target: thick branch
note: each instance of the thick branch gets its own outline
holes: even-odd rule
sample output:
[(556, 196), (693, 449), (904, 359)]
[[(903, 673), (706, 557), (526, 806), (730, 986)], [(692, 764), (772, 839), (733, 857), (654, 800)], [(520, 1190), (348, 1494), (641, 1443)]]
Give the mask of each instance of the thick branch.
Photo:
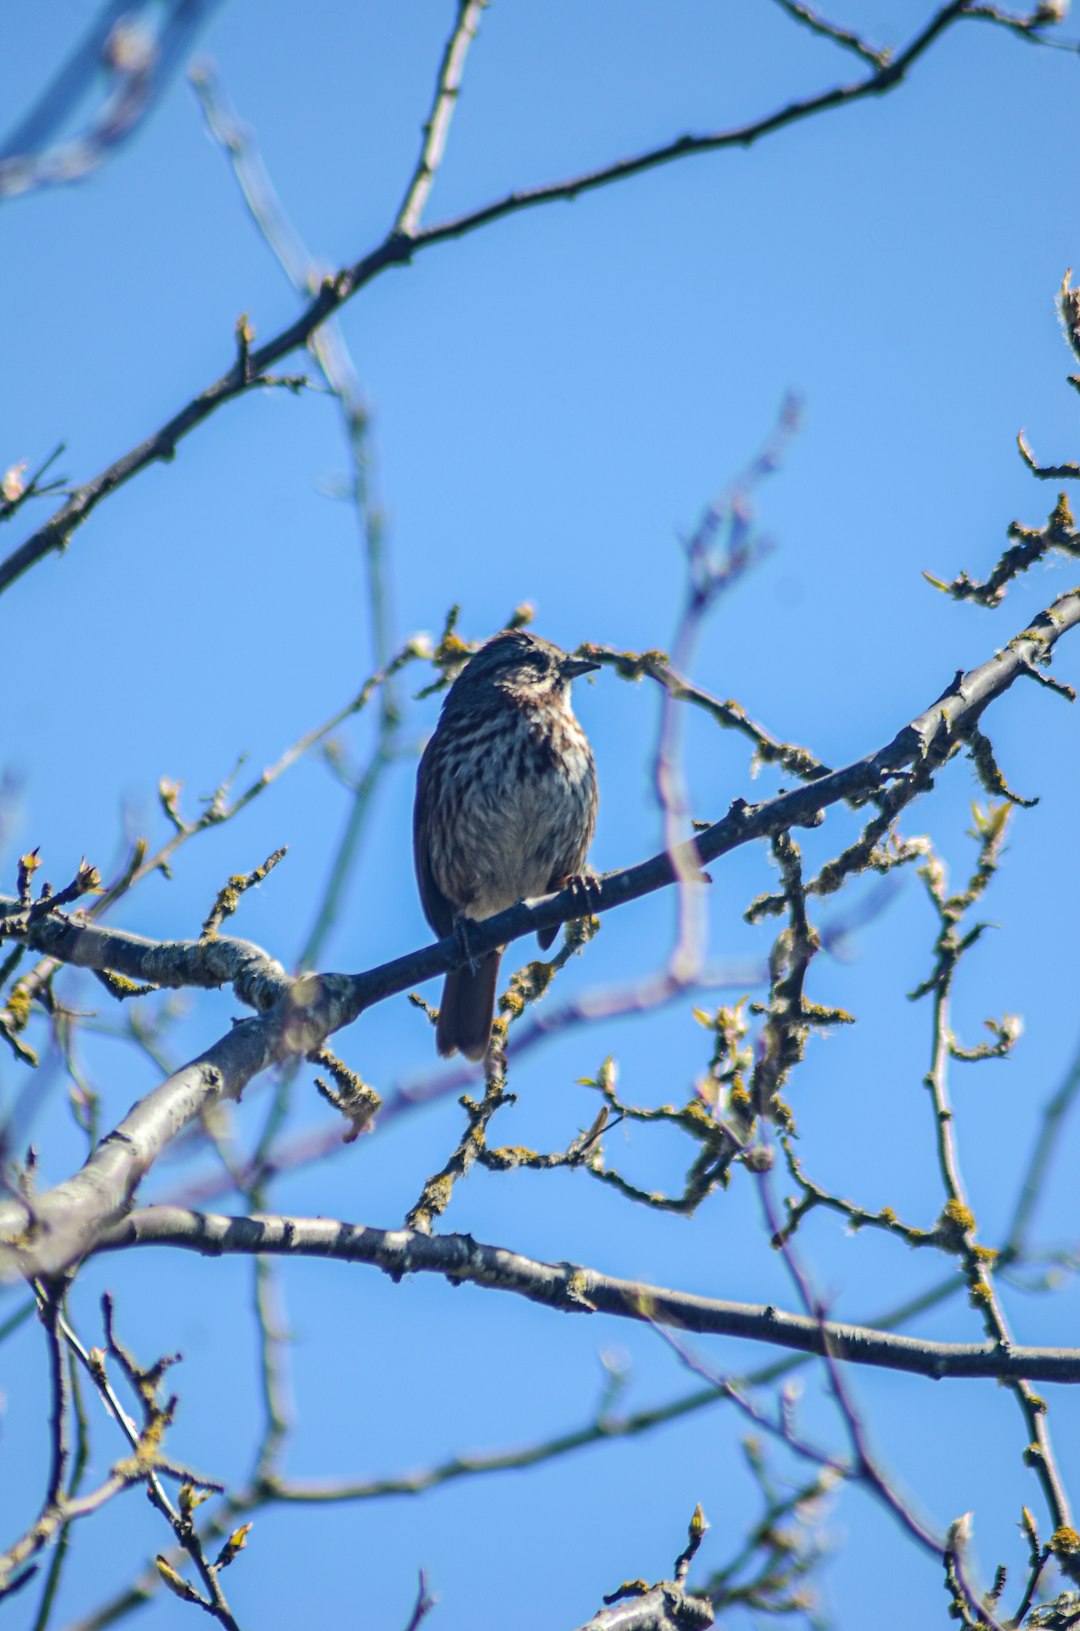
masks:
[[(98, 971), (107, 970), (160, 987), (216, 989), (230, 984), (239, 1000), (261, 1012), (269, 1010), (285, 995), (292, 983), (281, 964), (252, 942), (233, 937), (180, 941), (156, 941), (137, 934), (66, 918), (57, 913), (39, 917), (25, 936), (12, 932), (12, 937), (62, 963)], [(6, 915), (19, 909), (18, 901), (0, 894), (0, 937)]]
[(662, 1582), (644, 1592), (623, 1598), (598, 1612), (580, 1631), (702, 1631), (715, 1623), (712, 1606), (706, 1598), (692, 1596), (675, 1582)]
[(430, 1235), (408, 1229), (384, 1230), (327, 1219), (263, 1215), (242, 1217), (197, 1213), (174, 1207), (152, 1207), (134, 1212), (104, 1235), (98, 1249), (110, 1250), (137, 1245), (171, 1245), (213, 1256), (232, 1253), (309, 1256), (370, 1264), (396, 1279), (408, 1273), (428, 1273), (507, 1292), (567, 1313), (603, 1313), (692, 1332), (743, 1337), (802, 1352), (939, 1378), (1023, 1378), (1080, 1383), (1080, 1349), (1055, 1349), (989, 1344), (962, 1344), (923, 1340), (890, 1332), (786, 1312), (776, 1308), (713, 1299), (607, 1275), (571, 1263), (547, 1264), (497, 1246), (480, 1244), (467, 1235)]
[(319, 980), (320, 1004), (316, 1029), (301, 1002), (312, 981), (298, 980), (270, 1015), (235, 1024), (228, 1034), (137, 1103), (114, 1131), (102, 1140), (79, 1172), (39, 1198), (7, 1202), (0, 1210), (0, 1226), (8, 1236), (8, 1244), (0, 1248), (0, 1278), (61, 1272), (86, 1254), (103, 1228), (126, 1212), (142, 1179), (164, 1147), (206, 1107), (224, 1097), (237, 1097), (250, 1078), (273, 1064), (310, 1050), (321, 1042), (327, 1022), (335, 1029), (347, 1019), (342, 977), (326, 976)]

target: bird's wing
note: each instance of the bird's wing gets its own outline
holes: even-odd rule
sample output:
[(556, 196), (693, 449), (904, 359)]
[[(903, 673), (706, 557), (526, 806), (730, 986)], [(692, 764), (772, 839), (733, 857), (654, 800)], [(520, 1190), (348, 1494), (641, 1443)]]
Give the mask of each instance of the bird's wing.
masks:
[(456, 914), (454, 907), (437, 885), (430, 865), (430, 823), (428, 818), (431, 802), (428, 792), (428, 784), (431, 772), (431, 742), (429, 741), (420, 762), (417, 778), (413, 825), (414, 865), (422, 907), (427, 921), (441, 938), (451, 932)]

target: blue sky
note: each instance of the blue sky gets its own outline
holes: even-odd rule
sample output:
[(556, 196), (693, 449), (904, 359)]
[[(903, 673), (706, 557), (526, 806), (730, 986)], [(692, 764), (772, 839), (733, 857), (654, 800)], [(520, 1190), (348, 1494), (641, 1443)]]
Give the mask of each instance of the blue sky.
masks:
[[(374, 486), (385, 511), (394, 636), (438, 628), (455, 601), (469, 637), (488, 635), (525, 599), (548, 638), (637, 649), (668, 645), (684, 588), (679, 538), (766, 440), (787, 392), (802, 399), (804, 426), (756, 505), (773, 550), (716, 609), (695, 656), (694, 678), (835, 765), (869, 752), (1069, 585), (1067, 564), (1038, 569), (993, 613), (936, 595), (921, 573), (988, 572), (1015, 517), (1039, 525), (1056, 497), (1016, 457), (1019, 428), (1046, 462), (1076, 457), (1076, 400), (1052, 299), (1080, 244), (1072, 175), (1078, 58), (972, 21), (950, 31), (894, 93), (793, 126), (750, 148), (689, 159), (584, 198), (515, 216), (382, 276), (340, 319), (373, 415)], [(165, 836), (155, 788), (171, 776), (192, 811), (245, 753), (244, 780), (348, 699), (375, 665), (355, 514), (327, 493), (348, 462), (332, 400), (274, 390), (233, 403), (96, 511), (65, 554), (38, 565), (4, 597), (7, 700), (0, 764), (19, 784), (3, 830), (6, 889), (18, 855), (37, 844), (56, 884), (86, 855), (108, 871), (128, 831)], [(242, 311), (266, 340), (298, 311), (180, 74), (138, 134), (85, 182), (4, 201), (5, 387), (0, 396), (0, 467), (68, 444), (59, 468), (86, 480), (228, 368)], [(582, 1623), (620, 1579), (669, 1570), (698, 1499), (714, 1524), (701, 1567), (722, 1564), (754, 1507), (732, 1412), (718, 1411), (521, 1476), (468, 1480), (416, 1501), (262, 1514), (227, 1582), (243, 1625), (314, 1611), (403, 1626), (422, 1564), (440, 1596), (437, 1631), (496, 1623), (492, 1604), (510, 1597), (519, 1631)], [(506, 1299), (299, 1262), (283, 1271), (299, 1427), (286, 1464), (295, 1475), (361, 1477), (540, 1438), (588, 1419), (601, 1385), (599, 1348), (626, 1352), (633, 1408), (692, 1385), (651, 1333), (556, 1319)], [(427, 221), (691, 132), (738, 123), (861, 72), (854, 59), (761, 0), (495, 2), (484, 15)], [(224, 0), (200, 37), (310, 252), (330, 269), (357, 259), (385, 235), (410, 175), (452, 6)], [(957, 1028), (971, 1041), (987, 1015), (1019, 1010), (1026, 1035), (1010, 1062), (956, 1069), (962, 1161), (985, 1240), (1007, 1223), (1021, 1158), (1075, 1045), (1075, 722), (1060, 701), (1032, 687), (996, 706), (987, 725), (1011, 784), (1042, 801), (1015, 818), (1007, 862), (985, 906), (993, 922), (957, 990)], [(942, 1204), (924, 1090), (930, 1017), (904, 995), (927, 973), (935, 923), (911, 876), (857, 938), (852, 961), (818, 960), (809, 994), (855, 1012), (858, 1025), (812, 1045), (792, 1091), (807, 1166), (819, 1181), (929, 1226)], [(692, 1223), (636, 1210), (580, 1174), (475, 1174), (457, 1192), (445, 1225), (536, 1254), (754, 1302), (793, 1298), (745, 1182), (713, 1198)], [(101, 1288), (115, 1289), (123, 1334), (144, 1358), (182, 1347), (175, 1452), (224, 1479), (242, 1477), (259, 1417), (245, 1264), (150, 1255), (89, 1265), (73, 1306), (90, 1342)], [(1019, 1503), (1038, 1504), (1014, 1404), (1000, 1389), (859, 1373), (852, 1382), (883, 1459), (938, 1530), (973, 1505), (979, 1566), (1023, 1568)], [(348, 794), (320, 762), (303, 762), (236, 821), (203, 836), (117, 910), (117, 923), (162, 938), (195, 935), (221, 881), (287, 842), (288, 860), (243, 906), (235, 927), (289, 964), (303, 945), (347, 814)], [(673, 1013), (575, 1033), (522, 1061), (500, 1141), (562, 1148), (597, 1108), (578, 1080), (614, 1052), (627, 1096), (645, 1104), (684, 1097), (707, 1057), (687, 999)], [(462, 1114), (451, 1098), (274, 1187), (275, 1207), (393, 1226), (458, 1137)], [(411, 759), (387, 775), (322, 966), (357, 971), (426, 941), (410, 862)], [(649, 785), (658, 699), (607, 674), (576, 690), (602, 780), (595, 866), (624, 866), (655, 851), (661, 828)], [(862, 1495), (849, 1490), (835, 1506), (824, 1596), (839, 1627), (864, 1625), (887, 1577), (908, 1625), (944, 1616), (940, 1576)], [(833, 1308), (863, 1320), (942, 1273), (894, 1242), (811, 1217), (803, 1247)], [(5, 1347), (0, 1513), (13, 1534), (36, 1500), (43, 1428), (41, 1335), (29, 1325)], [(83, 1616), (164, 1542), (156, 1516), (133, 1494), (76, 1534), (55, 1624)], [(88, 0), (43, 0), (7, 19), (0, 82), (6, 125), (19, 118), (95, 11)], [(618, 913), (564, 977), (564, 994), (655, 969), (670, 949), (674, 902), (657, 896)], [(399, 998), (340, 1038), (344, 1058), (382, 1090), (435, 1069), (427, 1024)], [(721, 960), (762, 958), (768, 939), (741, 912), (774, 878), (766, 852), (741, 850), (713, 871), (709, 948)], [(685, 731), (694, 813), (709, 818), (780, 783), (751, 777), (746, 747), (696, 718)], [(58, 1072), (36, 1089), (6, 1052), (0, 1059), (1, 1102), (17, 1100), (49, 1183), (81, 1158)], [(907, 819), (957, 870), (970, 865), (971, 767), (957, 759)], [(84, 1057), (111, 1124), (156, 1078), (131, 1048), (88, 1035)], [(683, 1151), (648, 1128), (612, 1137), (610, 1158), (648, 1183), (677, 1183)], [(1062, 1343), (1076, 1324), (1075, 1293), (1008, 1301), (1019, 1340)], [(906, 41), (930, 8), (854, 0), (840, 19), (877, 43)], [(166, 1039), (178, 1062), (222, 1033), (232, 999), (193, 999)], [(1067, 1127), (1041, 1215), (1045, 1240), (1070, 1237), (1076, 1133)], [(1050, 1390), (1062, 1471), (1078, 1478), (1076, 1405)], [(975, 1341), (977, 1322), (959, 1297), (916, 1329)], [(812, 1427), (841, 1443), (819, 1376), (803, 1372)], [(328, 1108), (300, 1081), (289, 1132), (329, 1124)], [(821, 860), (858, 829), (837, 811), (805, 847)], [(254, 1089), (235, 1115), (239, 1140), (255, 1136), (267, 1101)], [(207, 1156), (151, 1176), (146, 1197), (170, 1193)], [(717, 1341), (708, 1363), (735, 1372), (761, 1356)], [(362, 760), (372, 728), (363, 720), (340, 733), (349, 759)], [(436, 719), (433, 700), (409, 705), (412, 748)], [(172, 1601), (140, 1611), (148, 1628), (175, 1624)], [(99, 1009), (101, 988), (71, 985), (72, 1002)], [(1055, 671), (1076, 681), (1077, 657), (1065, 641)]]

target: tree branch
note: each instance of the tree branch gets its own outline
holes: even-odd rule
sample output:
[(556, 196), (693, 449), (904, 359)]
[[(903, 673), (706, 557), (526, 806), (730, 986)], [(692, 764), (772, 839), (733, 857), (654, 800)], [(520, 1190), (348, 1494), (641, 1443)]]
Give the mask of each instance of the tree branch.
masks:
[(115, 1250), (131, 1246), (170, 1245), (212, 1256), (263, 1254), (325, 1258), (372, 1265), (396, 1280), (409, 1273), (437, 1273), (455, 1284), (468, 1283), (517, 1295), (565, 1313), (598, 1313), (695, 1332), (742, 1337), (793, 1350), (934, 1378), (1025, 1378), (1080, 1383), (1080, 1349), (938, 1342), (784, 1311), (777, 1308), (708, 1298), (613, 1276), (571, 1263), (547, 1264), (498, 1246), (481, 1244), (467, 1235), (431, 1235), (408, 1229), (385, 1230), (329, 1219), (261, 1215), (241, 1217), (197, 1213), (170, 1206), (139, 1209), (101, 1235), (97, 1250)]
[[(111, 150), (130, 138), (155, 108), (192, 40), (221, 0), (168, 0), (164, 6), (154, 8), (143, 0), (108, 0), (86, 35), (36, 103), (0, 146), (0, 199), (40, 188), (80, 180), (103, 162)], [(91, 120), (77, 134), (45, 147), (56, 132), (61, 131), (104, 70), (107, 76), (105, 93)]]
[(393, 233), (415, 238), (444, 151), (450, 123), (455, 109), (468, 50), (477, 33), (481, 15), (488, 0), (458, 0), (458, 13), (453, 30), (447, 42), (440, 67), (433, 106), (425, 124), (421, 151), (394, 224)]

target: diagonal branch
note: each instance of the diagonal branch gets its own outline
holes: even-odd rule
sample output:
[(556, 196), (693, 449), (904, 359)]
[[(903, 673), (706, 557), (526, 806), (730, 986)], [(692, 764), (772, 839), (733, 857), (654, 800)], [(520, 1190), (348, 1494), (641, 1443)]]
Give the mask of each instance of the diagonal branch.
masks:
[(889, 50), (872, 47), (856, 32), (831, 23), (798, 0), (776, 0), (777, 4), (794, 20), (805, 26), (809, 31), (827, 39), (852, 52), (862, 60), (881, 70), (887, 63), (890, 55)]
[[(34, 106), (0, 144), (0, 200), (36, 189), (82, 179), (105, 160), (111, 151), (130, 138), (157, 106), (175, 70), (220, 0), (167, 0), (164, 6), (152, 7), (143, 0), (110, 0)], [(106, 90), (91, 120), (77, 133), (48, 144), (65, 126), (105, 68)]]
[(487, 0), (458, 0), (458, 14), (441, 62), (432, 109), (424, 128), (421, 150), (393, 228), (394, 233), (413, 238), (419, 230), (421, 218), (443, 155), (450, 124), (458, 97), (468, 49), (476, 35)]

